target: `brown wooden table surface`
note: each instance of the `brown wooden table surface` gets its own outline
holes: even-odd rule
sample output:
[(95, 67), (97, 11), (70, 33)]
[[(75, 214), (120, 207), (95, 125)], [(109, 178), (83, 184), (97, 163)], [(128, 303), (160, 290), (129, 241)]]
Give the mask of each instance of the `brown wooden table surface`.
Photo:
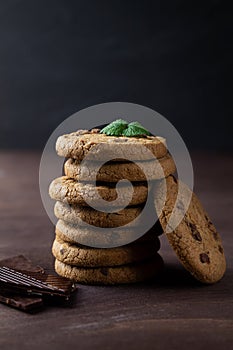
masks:
[[(112, 287), (96, 286), (98, 287), (80, 285), (75, 304), (72, 308), (62, 307), (51, 307), (36, 315), (29, 315), (0, 304), (0, 349), (84, 349), (205, 349), (210, 348), (233, 349), (233, 219), (233, 156), (229, 154), (215, 154), (198, 152), (193, 154), (195, 181), (195, 190), (222, 236), (228, 263), (227, 273), (220, 283), (209, 286), (203, 286), (193, 280), (179, 263), (163, 237), (161, 253), (167, 265), (163, 277), (152, 283)], [(28, 152), (2, 151), (0, 155), (0, 259), (20, 254), (24, 254), (36, 263), (48, 268), (52, 268), (53, 262), (51, 247), (54, 235), (54, 229), (43, 208), (40, 198), (38, 182), (39, 153)]]

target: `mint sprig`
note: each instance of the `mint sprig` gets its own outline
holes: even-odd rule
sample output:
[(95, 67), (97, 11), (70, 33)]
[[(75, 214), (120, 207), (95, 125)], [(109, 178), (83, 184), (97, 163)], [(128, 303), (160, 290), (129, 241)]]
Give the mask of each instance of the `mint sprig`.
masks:
[(146, 135), (150, 135), (150, 132), (146, 129), (138, 122), (132, 122), (130, 123), (129, 123), (127, 128), (123, 130), (123, 135), (129, 137)]
[(150, 132), (142, 126), (139, 122), (135, 121), (135, 122), (128, 123), (124, 120), (120, 119), (117, 119), (102, 129), (100, 132), (110, 136), (117, 136), (136, 137), (150, 135)]
[(123, 135), (123, 131), (127, 128), (128, 124), (127, 122), (121, 119), (117, 119), (105, 127), (99, 132), (111, 136), (119, 136)]

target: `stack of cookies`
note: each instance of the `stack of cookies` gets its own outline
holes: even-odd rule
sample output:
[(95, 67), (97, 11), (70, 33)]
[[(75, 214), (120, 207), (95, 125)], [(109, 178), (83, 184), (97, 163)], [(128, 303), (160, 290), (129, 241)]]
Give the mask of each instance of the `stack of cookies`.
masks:
[[(119, 137), (103, 135), (98, 128), (90, 131), (82, 130), (59, 137), (56, 144), (56, 150), (58, 155), (66, 158), (64, 165), (64, 176), (54, 179), (50, 186), (49, 193), (52, 199), (56, 200), (54, 212), (58, 220), (55, 231), (56, 235), (52, 249), (55, 259), (55, 269), (58, 274), (80, 283), (95, 284), (112, 284), (137, 282), (153, 278), (160, 272), (163, 266), (163, 261), (158, 253), (160, 246), (159, 236), (162, 232), (161, 226), (158, 222), (144, 234), (144, 224), (147, 219), (143, 215), (143, 210), (153, 184), (163, 177), (164, 178), (175, 172), (175, 164), (167, 150), (165, 140), (156, 136), (131, 137)], [(94, 181), (92, 175), (100, 159), (110, 159), (100, 166)], [(104, 202), (111, 203), (112, 210), (108, 212), (101, 207), (99, 195)], [(147, 152), (142, 152), (143, 147), (148, 149), (152, 155), (158, 159), (160, 167), (155, 159), (151, 159)], [(119, 200), (127, 202), (127, 206), (118, 210)], [(124, 184), (116, 190), (116, 184), (120, 181)], [(141, 169), (140, 162), (146, 170), (146, 175)], [(150, 215), (156, 215), (155, 210)], [(125, 178), (129, 181), (124, 183)]]

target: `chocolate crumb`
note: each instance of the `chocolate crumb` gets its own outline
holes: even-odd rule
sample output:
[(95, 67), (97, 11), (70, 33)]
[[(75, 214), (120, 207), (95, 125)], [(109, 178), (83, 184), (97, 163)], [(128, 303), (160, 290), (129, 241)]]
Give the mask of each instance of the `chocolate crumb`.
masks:
[(205, 253), (201, 253), (200, 256), (200, 260), (203, 264), (204, 263), (210, 264), (210, 260), (208, 255)]

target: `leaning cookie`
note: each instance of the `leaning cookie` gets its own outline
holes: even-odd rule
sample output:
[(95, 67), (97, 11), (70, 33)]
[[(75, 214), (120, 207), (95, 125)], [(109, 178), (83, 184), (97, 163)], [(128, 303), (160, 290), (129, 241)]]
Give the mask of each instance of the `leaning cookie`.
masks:
[(118, 160), (126, 159), (129, 160), (143, 160), (156, 158), (160, 158), (166, 155), (167, 151), (165, 139), (161, 137), (147, 136), (139, 138), (137, 137), (122, 137), (108, 136), (99, 132), (99, 129), (93, 129), (92, 131), (82, 130), (61, 136), (57, 139), (56, 146), (57, 155), (64, 157), (82, 160), (88, 157), (88, 159), (102, 161), (104, 157), (111, 159)]
[[(176, 167), (173, 159), (167, 152), (167, 155), (160, 159), (156, 160), (135, 163), (131, 162), (109, 162), (101, 166), (96, 162), (90, 161), (86, 161), (80, 162), (76, 160), (71, 158), (66, 161), (64, 165), (64, 169), (65, 175), (76, 180), (87, 181), (116, 182), (117, 182), (123, 179), (126, 179), (132, 182), (139, 181), (143, 181), (156, 180), (167, 176), (174, 173), (176, 171)], [(96, 174), (95, 178), (93, 179), (94, 174)]]
[(70, 205), (63, 202), (57, 201), (54, 208), (54, 212), (56, 217), (72, 224), (75, 224), (80, 226), (84, 226), (87, 224), (95, 226), (100, 227), (110, 228), (119, 227), (129, 224), (133, 227), (140, 224), (140, 220), (136, 218), (141, 214), (142, 210), (142, 206), (132, 207), (126, 208), (118, 212), (113, 213), (109, 213), (96, 210), (90, 207), (84, 207), (77, 205)]
[(83, 267), (88, 267), (115, 266), (127, 264), (147, 259), (151, 257), (159, 250), (160, 246), (160, 242), (158, 238), (152, 242), (154, 243), (149, 242), (133, 243), (120, 247), (107, 249), (101, 248), (97, 249), (70, 243), (64, 241), (57, 235), (52, 247), (52, 252), (55, 258), (62, 262), (66, 264), (78, 266)]
[(114, 267), (85, 268), (73, 266), (64, 263), (56, 259), (55, 262), (55, 270), (58, 274), (62, 276), (70, 279), (76, 282), (84, 284), (100, 284), (108, 285), (121, 284), (141, 282), (147, 280), (149, 280), (155, 277), (160, 273), (163, 268), (163, 260), (157, 252), (153, 258), (145, 261), (131, 264)]
[(111, 202), (111, 207), (116, 207), (124, 203), (128, 204), (123, 206), (132, 205), (138, 205), (146, 202), (148, 191), (148, 186), (144, 183), (138, 183), (134, 184), (132, 192), (132, 187), (127, 184), (124, 184), (116, 189), (114, 185), (100, 185), (96, 186), (90, 183), (82, 183), (64, 176), (62, 176), (52, 181), (49, 188), (49, 194), (51, 198), (60, 201), (70, 204), (77, 204), (83, 206), (87, 206), (86, 199), (88, 199), (89, 205), (98, 207), (101, 207), (99, 198), (97, 194), (106, 202)]
[[(68, 223), (62, 220), (58, 220), (56, 227), (56, 233), (58, 233), (61, 239), (65, 241), (77, 244), (100, 248), (106, 248), (120, 246), (130, 243), (139, 239), (144, 235), (144, 232), (141, 232), (140, 229), (133, 228), (117, 228), (107, 229), (99, 228), (94, 226), (86, 227), (81, 227), (78, 225)], [(148, 231), (151, 236), (149, 237), (155, 237), (161, 234), (161, 232), (157, 224)]]
[[(161, 203), (164, 193), (168, 193), (159, 219), (163, 229), (166, 233), (168, 240), (184, 267), (198, 280), (204, 283), (214, 283), (221, 279), (225, 272), (226, 268), (226, 262), (221, 239), (207, 213), (206, 213), (197, 197), (187, 186), (180, 181), (178, 182), (173, 176), (169, 176), (167, 179), (161, 180), (160, 185), (155, 188), (155, 207), (158, 209), (161, 205)], [(182, 214), (183, 218), (176, 228), (171, 232), (167, 231), (170, 227), (169, 219), (174, 208), (176, 215)], [(191, 200), (187, 211), (184, 213), (184, 206), (185, 200), (190, 196)], [(177, 203), (178, 186), (180, 189), (181, 195)]]

